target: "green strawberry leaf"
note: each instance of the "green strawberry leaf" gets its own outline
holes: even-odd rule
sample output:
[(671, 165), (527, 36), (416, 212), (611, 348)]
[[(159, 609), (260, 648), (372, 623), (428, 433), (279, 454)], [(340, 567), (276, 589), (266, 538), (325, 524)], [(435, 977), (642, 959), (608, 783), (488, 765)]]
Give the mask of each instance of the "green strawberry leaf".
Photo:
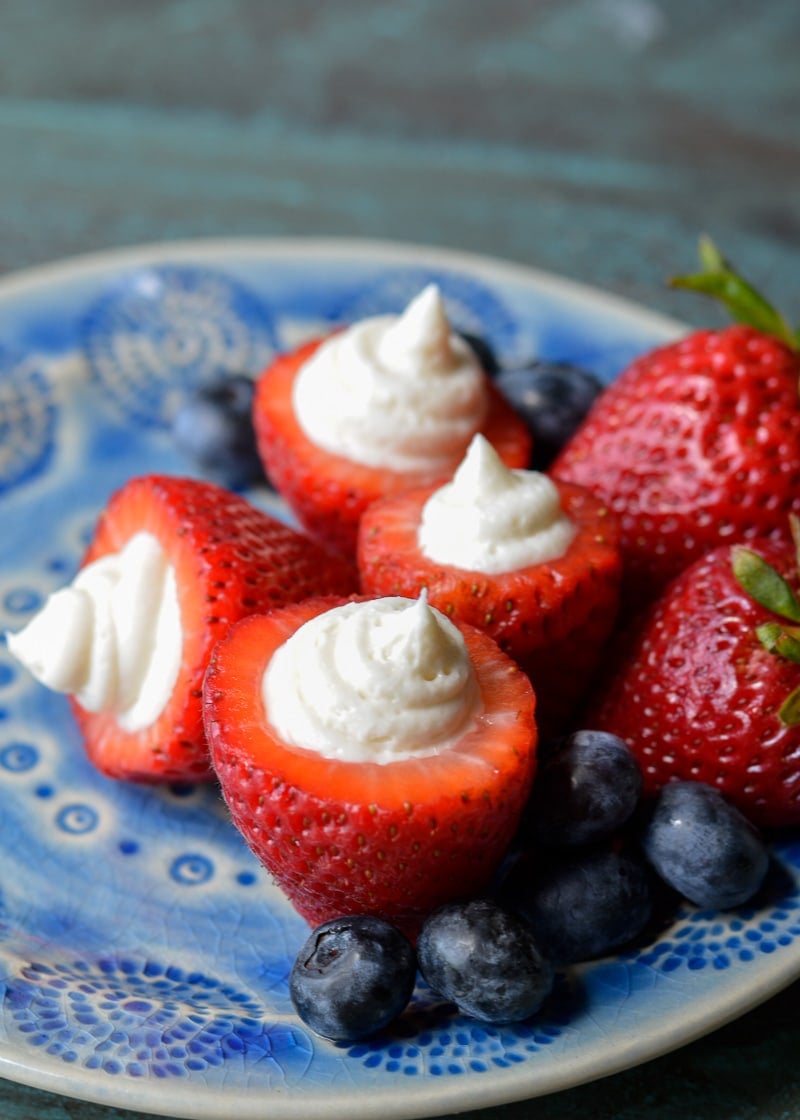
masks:
[(775, 614), (794, 622), (800, 622), (800, 604), (790, 586), (777, 571), (755, 552), (742, 546), (737, 546), (733, 551), (733, 570), (735, 578), (747, 593), (757, 602)]
[(794, 630), (788, 630), (776, 623), (766, 623), (756, 628), (756, 633), (761, 643), (769, 652), (774, 653), (783, 658), (800, 664), (800, 631)]
[(717, 299), (727, 307), (735, 321), (749, 325), (762, 332), (776, 337), (794, 349), (800, 349), (800, 331), (795, 331), (777, 310), (731, 266), (707, 236), (700, 239), (699, 253), (702, 268), (700, 272), (671, 278), (669, 282), (672, 287), (693, 290)]
[(779, 710), (778, 714), (781, 721), (785, 726), (793, 727), (800, 724), (800, 686), (785, 699)]

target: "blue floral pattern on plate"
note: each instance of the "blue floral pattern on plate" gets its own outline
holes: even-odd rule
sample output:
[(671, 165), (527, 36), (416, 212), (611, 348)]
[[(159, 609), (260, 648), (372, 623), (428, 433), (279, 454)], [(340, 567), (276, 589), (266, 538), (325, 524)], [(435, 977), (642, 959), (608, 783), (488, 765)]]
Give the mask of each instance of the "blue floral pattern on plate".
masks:
[[(640, 1062), (714, 1027), (800, 975), (800, 841), (790, 838), (773, 845), (774, 882), (760, 907), (722, 915), (686, 907), (654, 942), (559, 976), (554, 997), (531, 1023), (494, 1029), (468, 1021), (420, 982), (407, 1012), (385, 1036), (346, 1047), (314, 1038), (295, 1017), (288, 995), (287, 974), (307, 929), (242, 844), (213, 786), (140, 787), (106, 780), (88, 765), (66, 701), (39, 688), (0, 646), (0, 1049), (0, 1074), (87, 1099), (198, 1118), (321, 1117), (430, 1115), (535, 1096)], [(362, 315), (397, 310), (423, 286), (435, 279), (460, 330), (484, 333), (507, 363), (539, 355), (581, 362), (608, 380), (638, 351), (677, 333), (672, 322), (530, 270), (439, 251), (370, 244), (265, 242), (174, 246), (93, 257), (0, 283), (0, 489), (5, 517), (0, 550), (0, 628), (19, 628), (49, 593), (71, 577), (109, 493), (129, 477), (149, 470), (186, 473), (166, 429), (176, 394), (224, 368), (255, 374), (277, 349)], [(275, 496), (264, 490), (249, 495), (259, 504), (281, 511)]]

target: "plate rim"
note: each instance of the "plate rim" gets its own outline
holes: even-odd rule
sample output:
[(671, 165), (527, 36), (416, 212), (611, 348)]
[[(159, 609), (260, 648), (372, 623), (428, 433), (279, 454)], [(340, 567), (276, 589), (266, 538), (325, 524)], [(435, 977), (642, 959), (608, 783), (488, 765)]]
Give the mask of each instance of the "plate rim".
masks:
[(453, 268), (479, 272), (488, 278), (495, 276), (501, 281), (546, 287), (559, 297), (632, 318), (648, 328), (666, 336), (683, 334), (692, 328), (679, 319), (651, 309), (626, 297), (539, 267), (460, 249), (387, 239), (332, 237), (215, 237), (154, 241), (78, 254), (0, 274), (0, 301), (72, 279), (88, 279), (108, 271), (151, 266), (168, 260), (183, 263), (199, 260), (227, 259), (256, 260), (267, 257), (318, 258), (334, 261), (346, 255), (352, 259), (380, 262), (391, 258), (401, 263), (438, 263)]

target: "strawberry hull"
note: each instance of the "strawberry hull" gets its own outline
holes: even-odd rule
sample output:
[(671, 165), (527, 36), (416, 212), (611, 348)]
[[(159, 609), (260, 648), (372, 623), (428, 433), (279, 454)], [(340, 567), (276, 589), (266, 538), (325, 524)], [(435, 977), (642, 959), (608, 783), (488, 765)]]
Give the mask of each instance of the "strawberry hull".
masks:
[(362, 587), (366, 594), (417, 597), (426, 588), (429, 602), (458, 624), (465, 623), (486, 631), (530, 676), (537, 695), (537, 721), (547, 734), (565, 724), (591, 681), (617, 617), (622, 566), (618, 543), (618, 524), (600, 501), (584, 488), (555, 480), (564, 512), (578, 528), (564, 556), (493, 576), (429, 560), (419, 549), (418, 534), (423, 507), (435, 488), (424, 488), (376, 503), (365, 513), (360, 527), (357, 555)]
[(533, 693), (526, 678), (486, 635), (465, 627), (463, 632), (481, 689), (484, 707), (475, 727), (457, 745), (434, 756), (383, 763), (357, 763), (324, 758), (315, 752), (284, 744), (271, 728), (261, 695), (261, 680), (273, 652), (304, 622), (341, 601), (322, 598), (241, 622), (214, 651), (204, 686), (205, 722), (213, 763), (235, 825), (298, 910), (313, 925), (345, 913), (366, 912), (381, 915), (413, 935), (426, 914), (445, 900), (476, 894), (486, 886), (511, 841), (534, 776), (536, 736)]
[(183, 639), (182, 662), (173, 692), (159, 718), (140, 731), (128, 732), (120, 726), (113, 711), (89, 712), (73, 699), (72, 706), (91, 761), (107, 776), (144, 782), (212, 779), (202, 717), (202, 682), (212, 648), (234, 622), (255, 611), (262, 612), (294, 600), (326, 592), (347, 594), (355, 588), (356, 574), (349, 564), (328, 554), (294, 530), (252, 506), (247, 500), (210, 483), (162, 476), (145, 476), (134, 479), (113, 495), (99, 522), (83, 565), (120, 550), (133, 535), (144, 530), (157, 538), (176, 574)]
[[(253, 415), (259, 451), (269, 478), (305, 529), (324, 544), (348, 555), (353, 555), (360, 516), (369, 505), (383, 496), (446, 480), (458, 465), (458, 459), (453, 462), (452, 469), (443, 476), (370, 467), (327, 451), (312, 442), (305, 434), (296, 417), (292, 398), (295, 378), (304, 364), (321, 344), (321, 339), (279, 358), (263, 372), (257, 384)], [(482, 430), (508, 467), (526, 467), (530, 459), (531, 438), (526, 426), (487, 378), (486, 385), (489, 396), (489, 410)]]

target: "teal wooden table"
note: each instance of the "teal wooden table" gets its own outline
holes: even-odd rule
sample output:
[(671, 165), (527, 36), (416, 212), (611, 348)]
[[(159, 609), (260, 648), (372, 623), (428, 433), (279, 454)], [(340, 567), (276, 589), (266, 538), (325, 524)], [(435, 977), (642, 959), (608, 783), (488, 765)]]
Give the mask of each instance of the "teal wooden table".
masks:
[[(405, 3), (248, 0), (3, 0), (0, 31), (0, 274), (86, 251), (152, 241), (210, 236), (344, 236), (402, 240), (486, 253), (561, 273), (697, 323), (718, 321), (714, 309), (663, 286), (664, 278), (693, 264), (697, 234), (706, 231), (796, 320), (800, 319), (800, 67), (800, 9), (795, 0), (775, 0), (760, 6), (709, 0), (492, 0), (409, 0)], [(481, 1120), (562, 1119), (587, 1115), (618, 1120), (772, 1120), (800, 1116), (798, 987), (793, 987), (714, 1035), (645, 1066), (543, 1099), (475, 1113)], [(0, 1114), (10, 1120), (116, 1120), (132, 1114), (4, 1082), (0, 1084)]]

